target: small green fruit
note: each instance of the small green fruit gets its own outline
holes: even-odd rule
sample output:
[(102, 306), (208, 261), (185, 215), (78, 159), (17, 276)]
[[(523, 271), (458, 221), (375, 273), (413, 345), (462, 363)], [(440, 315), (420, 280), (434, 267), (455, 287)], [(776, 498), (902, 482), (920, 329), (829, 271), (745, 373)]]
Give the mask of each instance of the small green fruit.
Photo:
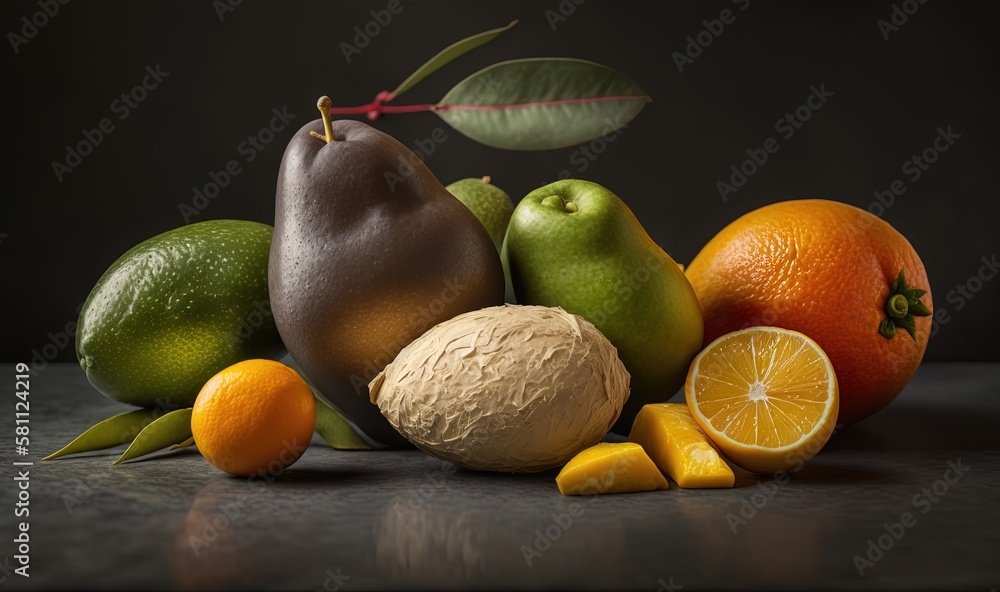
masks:
[(512, 214), (514, 210), (514, 205), (508, 194), (497, 186), (490, 184), (490, 176), (485, 176), (481, 178), (467, 178), (452, 183), (445, 188), (469, 208), (486, 228), (499, 252)]

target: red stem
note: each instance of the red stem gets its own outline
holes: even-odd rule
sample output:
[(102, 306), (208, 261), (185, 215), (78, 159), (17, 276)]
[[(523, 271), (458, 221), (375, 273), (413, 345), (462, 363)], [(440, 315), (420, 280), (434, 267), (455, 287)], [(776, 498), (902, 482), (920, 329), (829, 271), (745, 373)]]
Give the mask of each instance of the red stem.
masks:
[(652, 100), (647, 96), (617, 96), (574, 98), (540, 101), (534, 101), (503, 105), (473, 105), (463, 104), (449, 105), (427, 104), (405, 105), (383, 105), (384, 101), (392, 100), (393, 96), (387, 91), (381, 91), (370, 104), (347, 107), (329, 107), (330, 115), (354, 115), (367, 114), (368, 120), (375, 120), (382, 114), (391, 114), (436, 111), (461, 110), (491, 111), (542, 106), (578, 104), (597, 102), (643, 99), (647, 101)]
[(395, 106), (391, 105), (382, 105), (374, 102), (369, 104), (347, 107), (331, 107), (329, 111), (331, 115), (336, 115), (340, 114), (344, 115), (363, 114), (372, 111), (389, 114), (396, 113), (403, 113), (427, 111), (435, 110), (436, 105), (432, 104), (402, 105)]

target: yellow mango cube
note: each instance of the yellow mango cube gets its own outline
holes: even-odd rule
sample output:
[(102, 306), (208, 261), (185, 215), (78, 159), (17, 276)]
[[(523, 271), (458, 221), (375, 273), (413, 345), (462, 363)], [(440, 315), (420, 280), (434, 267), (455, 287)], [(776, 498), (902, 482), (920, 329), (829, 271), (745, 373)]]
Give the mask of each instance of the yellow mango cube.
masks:
[(587, 495), (603, 493), (619, 493), (668, 489), (669, 483), (640, 445), (629, 442), (620, 443), (599, 443), (580, 452), (567, 463), (556, 477), (556, 482), (562, 495)]
[(700, 428), (685, 404), (671, 403), (643, 405), (634, 422), (628, 440), (638, 444), (645, 450), (659, 469), (668, 475), (682, 488), (725, 488), (734, 486), (735, 475), (720, 455), (716, 447)]

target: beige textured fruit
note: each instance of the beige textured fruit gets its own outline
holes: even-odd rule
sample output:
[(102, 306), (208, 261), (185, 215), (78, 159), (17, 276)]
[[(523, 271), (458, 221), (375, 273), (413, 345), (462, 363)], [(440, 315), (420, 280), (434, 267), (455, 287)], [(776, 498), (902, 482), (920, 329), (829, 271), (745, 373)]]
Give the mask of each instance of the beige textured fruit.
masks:
[(510, 472), (537, 472), (561, 465), (578, 452), (600, 441), (616, 421), (629, 394), (629, 376), (613, 345), (589, 322), (560, 308), (506, 305), (469, 312), (440, 323), (409, 344), (369, 385), (371, 398), (391, 424), (414, 445), (431, 455), (471, 469)]

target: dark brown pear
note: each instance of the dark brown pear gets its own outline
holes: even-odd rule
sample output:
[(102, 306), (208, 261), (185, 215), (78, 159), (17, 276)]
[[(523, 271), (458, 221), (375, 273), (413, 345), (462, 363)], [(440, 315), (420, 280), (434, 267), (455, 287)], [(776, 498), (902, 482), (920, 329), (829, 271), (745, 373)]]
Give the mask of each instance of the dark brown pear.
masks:
[(408, 445), (370, 402), (367, 385), (400, 350), (431, 327), (464, 312), (504, 303), (504, 277), (499, 257), (488, 232), (469, 209), (453, 197), (414, 153), (390, 136), (358, 121), (329, 121), (329, 99), (322, 98), (319, 105), (324, 117), (302, 127), (290, 141), (282, 160), (277, 184), (275, 230), (269, 264), (269, 295), (276, 324), (285, 345), (310, 382), (352, 422), (377, 442), (397, 446)]

